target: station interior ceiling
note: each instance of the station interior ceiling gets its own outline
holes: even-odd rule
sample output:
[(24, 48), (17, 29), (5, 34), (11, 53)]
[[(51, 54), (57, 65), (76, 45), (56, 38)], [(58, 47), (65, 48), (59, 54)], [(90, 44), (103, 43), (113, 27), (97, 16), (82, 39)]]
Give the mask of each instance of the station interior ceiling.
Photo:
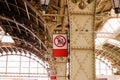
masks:
[[(69, 27), (68, 15), (67, 11), (68, 9), (66, 0), (50, 0), (48, 7), (44, 6), (41, 6), (40, 0), (0, 0), (0, 36), (9, 35), (13, 37), (15, 43), (11, 44), (5, 44), (1, 42), (0, 44), (1, 44), (0, 52), (2, 53), (3, 50), (7, 52), (7, 51), (11, 51), (21, 50), (25, 51), (25, 50), (29, 51), (33, 53), (43, 60), (46, 60), (45, 55), (51, 55), (52, 45), (52, 34), (57, 33), (64, 33), (69, 34)], [(118, 27), (118, 29), (113, 33), (101, 32), (102, 36), (95, 37), (95, 39), (99, 37), (102, 38), (107, 38), (103, 43), (98, 46), (95, 45), (95, 52), (96, 56), (100, 56), (106, 58), (110, 61), (112, 62), (112, 66), (117, 68), (119, 70), (118, 73), (119, 75), (120, 67), (120, 35), (119, 30), (120, 32), (120, 27)], [(97, 35), (103, 27), (107, 20), (113, 18), (119, 18), (119, 14), (114, 14), (111, 4), (110, 0), (96, 0), (95, 20), (95, 25), (94, 29), (95, 35)], [(71, 0), (74, 4), (79, 3), (82, 1), (86, 3), (87, 4), (93, 1), (94, 0)], [(113, 39), (119, 42), (119, 45), (117, 42), (117, 44), (110, 42), (109, 43), (109, 39)]]

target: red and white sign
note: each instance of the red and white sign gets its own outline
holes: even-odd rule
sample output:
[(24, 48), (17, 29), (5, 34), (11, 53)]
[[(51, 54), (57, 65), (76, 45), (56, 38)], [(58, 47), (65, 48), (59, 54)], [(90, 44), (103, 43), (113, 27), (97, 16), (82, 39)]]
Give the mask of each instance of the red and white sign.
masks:
[(68, 54), (67, 40), (67, 35), (65, 34), (53, 34), (53, 56), (67, 56)]
[(107, 78), (98, 78), (95, 80), (107, 80)]
[(50, 79), (52, 80), (56, 80), (56, 71), (54, 70), (50, 70)]

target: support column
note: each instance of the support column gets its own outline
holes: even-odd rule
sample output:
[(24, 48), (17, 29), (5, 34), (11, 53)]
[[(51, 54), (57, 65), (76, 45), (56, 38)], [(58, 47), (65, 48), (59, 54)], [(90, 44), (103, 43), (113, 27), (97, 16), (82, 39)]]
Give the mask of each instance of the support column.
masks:
[(68, 0), (68, 9), (69, 13), (70, 27), (70, 80), (95, 80), (95, 63), (94, 46), (94, 27), (95, 21), (94, 23), (95, 19), (94, 20), (95, 16), (94, 15), (95, 11), (95, 0)]
[(56, 62), (56, 67), (57, 75), (57, 79), (55, 80), (67, 80), (66, 72), (66, 68), (67, 58), (65, 57), (58, 57), (60, 58), (55, 58), (57, 59)]

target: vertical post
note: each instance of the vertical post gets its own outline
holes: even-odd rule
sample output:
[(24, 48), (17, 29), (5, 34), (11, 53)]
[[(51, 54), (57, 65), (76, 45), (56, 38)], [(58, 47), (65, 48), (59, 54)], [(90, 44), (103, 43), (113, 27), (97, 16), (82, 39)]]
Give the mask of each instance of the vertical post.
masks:
[[(70, 80), (95, 80), (95, 63), (94, 46), (94, 31), (95, 17), (94, 15), (95, 11), (95, 0), (90, 0), (92, 1), (88, 3), (87, 0), (78, 0), (76, 1), (72, 0), (68, 0), (68, 9), (69, 13), (70, 27)], [(84, 4), (87, 3), (89, 4)]]
[(56, 62), (57, 60), (56, 65), (57, 76), (56, 80), (67, 80), (66, 71), (66, 67), (67, 59), (68, 58), (64, 57), (59, 58), (61, 57), (57, 58), (56, 57)]

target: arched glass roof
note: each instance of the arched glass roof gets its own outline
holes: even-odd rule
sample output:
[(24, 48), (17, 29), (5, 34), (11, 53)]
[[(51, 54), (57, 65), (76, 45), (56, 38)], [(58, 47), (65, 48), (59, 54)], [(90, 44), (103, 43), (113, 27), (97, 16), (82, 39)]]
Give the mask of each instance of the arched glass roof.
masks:
[[(111, 75), (115, 73), (116, 73), (117, 69), (118, 68), (113, 67), (112, 64), (117, 64), (115, 60), (115, 63), (112, 57), (110, 60), (110, 52), (111, 54), (112, 56), (114, 52), (115, 53), (115, 51), (113, 52), (107, 51), (106, 47), (108, 48), (110, 45), (111, 49), (112, 50), (116, 49), (116, 50), (118, 49), (114, 47), (117, 46), (115, 47), (120, 47), (120, 41), (116, 39), (116, 35), (117, 37), (120, 33), (119, 31), (120, 29), (120, 18), (111, 18), (109, 19), (108, 19), (100, 30), (96, 32), (96, 36), (95, 43), (96, 46), (95, 46), (98, 52), (98, 55), (96, 57), (96, 75)], [(107, 45), (105, 48), (105, 44)], [(118, 56), (115, 54), (114, 55), (115, 58), (115, 55)], [(108, 52), (109, 54), (106, 53)], [(115, 49), (112, 49), (113, 48)], [(103, 50), (104, 49), (106, 50)], [(104, 51), (101, 51), (102, 50)]]
[(26, 55), (26, 53), (17, 51), (17, 53), (14, 52), (14, 54), (10, 52), (6, 53), (7, 52), (3, 52), (4, 55), (0, 56), (0, 80), (9, 80), (7, 79), (12, 80), (49, 80), (49, 74), (47, 68), (48, 70), (49, 66), (45, 61), (44, 63), (41, 59), (37, 58), (34, 54), (27, 53)]
[(120, 29), (120, 18), (112, 18), (108, 20), (104, 25), (101, 30), (99, 30), (96, 34), (96, 39), (95, 40), (96, 46), (100, 46), (109, 40), (109, 41), (113, 42), (116, 40), (110, 40), (116, 37), (114, 36), (116, 36), (120, 33), (118, 32)]
[(99, 75), (114, 75), (112, 74), (116, 73), (117, 69), (112, 66), (112, 62), (111, 62), (107, 59), (103, 57), (99, 56), (97, 56), (96, 59), (96, 73), (97, 77)]

